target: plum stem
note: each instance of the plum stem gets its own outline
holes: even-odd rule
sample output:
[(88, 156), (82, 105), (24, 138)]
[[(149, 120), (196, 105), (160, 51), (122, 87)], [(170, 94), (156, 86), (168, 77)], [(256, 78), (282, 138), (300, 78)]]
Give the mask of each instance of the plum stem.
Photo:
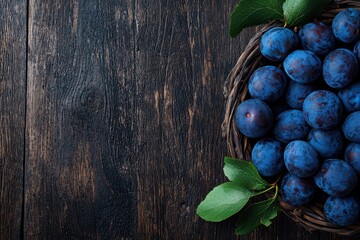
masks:
[(278, 175), (280, 176), (277, 176), (277, 178), (274, 183), (270, 184), (273, 185), (277, 185), (277, 184), (282, 177), (282, 175)]

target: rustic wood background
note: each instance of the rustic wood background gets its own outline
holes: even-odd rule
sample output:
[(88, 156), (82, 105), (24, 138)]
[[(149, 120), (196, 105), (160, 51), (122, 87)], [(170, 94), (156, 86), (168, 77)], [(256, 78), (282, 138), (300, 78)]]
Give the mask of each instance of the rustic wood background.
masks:
[[(50, 1), (20, 0), (0, 0), (0, 239), (236, 239), (233, 230), (235, 218), (218, 224), (204, 222), (195, 215), (196, 207), (210, 189), (224, 180), (222, 169), (226, 148), (220, 132), (224, 111), (223, 84), (227, 74), (257, 28), (245, 30), (237, 39), (230, 39), (227, 33), (229, 14), (237, 1), (207, 0), (157, 0), (54, 0)], [(328, 240), (341, 238), (325, 233), (310, 233), (282, 216), (268, 229), (262, 228), (250, 235), (239, 239), (275, 239)]]

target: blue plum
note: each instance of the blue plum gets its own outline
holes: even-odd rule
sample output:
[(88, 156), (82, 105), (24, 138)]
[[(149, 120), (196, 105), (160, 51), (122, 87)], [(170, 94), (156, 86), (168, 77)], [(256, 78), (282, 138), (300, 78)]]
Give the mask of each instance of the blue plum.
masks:
[(284, 143), (288, 143), (294, 140), (302, 139), (306, 137), (310, 130), (310, 126), (306, 122), (302, 111), (298, 110), (291, 109), (283, 112), (279, 114), (276, 118), (273, 133), (276, 139)]
[(237, 127), (242, 134), (248, 137), (253, 138), (258, 138), (264, 136), (270, 130), (273, 125), (273, 114), (269, 106), (264, 102), (260, 100), (256, 99), (248, 99), (238, 105), (237, 109), (235, 113), (235, 120)]
[(357, 184), (357, 175), (354, 169), (348, 163), (343, 160), (335, 159), (326, 159), (317, 174), (314, 177), (315, 184), (323, 191), (328, 194), (332, 196), (344, 196), (349, 194), (353, 190), (354, 190)]
[(320, 162), (318, 157), (318, 153), (316, 151), (311, 145), (304, 141), (300, 140), (296, 140), (289, 143), (286, 147), (284, 153), (284, 161), (285, 165), (289, 172), (294, 174), (299, 177), (309, 177), (315, 174), (320, 166)]
[(324, 213), (327, 220), (332, 223), (339, 226), (348, 226), (354, 224), (359, 220), (360, 212), (360, 208), (358, 199), (352, 196), (338, 197), (334, 196), (330, 196), (326, 201), (324, 205)]
[(279, 141), (270, 138), (266, 138), (259, 141), (254, 145), (251, 158), (254, 165), (258, 171), (262, 176), (269, 177), (278, 175), (284, 169), (283, 154), (284, 150), (282, 145)]
[(277, 100), (283, 95), (286, 89), (287, 82), (287, 78), (284, 72), (280, 69), (274, 66), (266, 66), (256, 69), (250, 77), (248, 85), (248, 89), (251, 96), (269, 103), (275, 102)]
[(346, 138), (351, 141), (354, 142), (360, 143), (360, 111), (356, 111), (358, 112), (354, 112), (349, 115), (348, 115), (343, 124), (342, 127), (343, 132)]
[(360, 173), (360, 144), (356, 143), (350, 143), (347, 147), (345, 151), (344, 157), (346, 162), (348, 162), (359, 175)]
[(307, 122), (310, 126), (314, 128), (327, 130), (331, 129), (335, 127), (339, 124), (342, 119), (343, 108), (340, 99), (332, 92), (325, 90), (317, 90), (308, 95), (305, 99), (303, 105), (303, 110), (304, 116)]
[(350, 84), (356, 76), (358, 71), (358, 62), (356, 56), (349, 49), (339, 48), (329, 53), (324, 60), (323, 67), (323, 77), (325, 81), (329, 86), (333, 88), (338, 89), (342, 88)]
[(344, 142), (344, 137), (342, 132), (341, 129), (337, 128), (330, 130), (313, 129), (310, 132), (308, 136), (308, 141), (311, 146), (314, 147), (321, 157), (325, 158), (335, 158), (340, 157), (343, 148)]
[(345, 43), (350, 43), (354, 42), (359, 38), (360, 30), (360, 11), (356, 9), (352, 8), (348, 8), (344, 10), (343, 10), (336, 15), (333, 20), (332, 26), (333, 32), (336, 38), (337, 39)]
[(355, 82), (344, 88), (340, 89), (338, 95), (342, 102), (345, 109), (349, 112), (359, 111), (360, 109), (360, 82)]
[(261, 38), (260, 43), (260, 51), (264, 57), (272, 61), (279, 61), (284, 60), (287, 55), (299, 46), (299, 39), (297, 35), (291, 30), (287, 28), (279, 27), (274, 27), (264, 33)]
[(291, 79), (297, 82), (302, 83), (309, 83), (314, 81), (320, 77), (322, 70), (322, 63), (318, 56), (314, 53), (310, 51), (306, 50), (296, 50), (289, 54), (285, 59), (283, 63), (284, 70)]
[(353, 52), (358, 59), (359, 61), (360, 59), (360, 41), (357, 41), (355, 45), (354, 44)]
[(287, 104), (291, 107), (295, 109), (301, 110), (303, 106), (303, 102), (306, 97), (312, 92), (316, 90), (317, 90), (317, 85), (313, 83), (306, 84), (302, 84), (294, 81), (289, 81), (288, 87), (287, 89), (286, 96), (285, 94)]
[(325, 55), (331, 51), (335, 46), (335, 38), (332, 31), (332, 28), (321, 22), (312, 22), (314, 23), (309, 23), (303, 26), (299, 32), (299, 35), (303, 48), (311, 51), (319, 55)]
[(293, 206), (298, 206), (307, 204), (311, 202), (315, 195), (317, 190), (316, 186), (314, 183), (312, 178), (300, 178), (295, 175), (291, 173), (287, 173), (283, 178), (281, 183), (280, 190), (281, 196), (284, 201), (289, 204)]

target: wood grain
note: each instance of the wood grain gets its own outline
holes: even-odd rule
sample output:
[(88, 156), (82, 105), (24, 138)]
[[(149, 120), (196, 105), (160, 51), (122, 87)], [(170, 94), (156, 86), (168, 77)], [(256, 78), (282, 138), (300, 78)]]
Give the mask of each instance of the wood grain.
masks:
[(229, 70), (239, 54), (239, 40), (230, 40), (227, 31), (228, 14), (233, 5), (223, 1), (153, 1), (139, 0), (136, 5), (137, 39), (136, 46), (137, 114), (136, 126), (138, 130), (135, 157), (138, 161), (138, 239), (230, 239), (234, 237), (232, 225), (227, 222), (216, 224), (208, 224), (198, 218), (195, 213), (197, 205), (211, 188), (223, 180), (222, 168), (225, 149), (224, 141), (221, 137), (221, 125), (224, 107), (223, 84)]
[(21, 235), (23, 196), (23, 170), (24, 148), (25, 108), (26, 56), (26, 23), (27, 3), (23, 0), (6, 0), (1, 1), (0, 14), (0, 114), (0, 239), (20, 239)]
[(98, 1), (94, 0), (48, 1), (39, 1), (31, 0), (29, 11), (29, 42), (27, 98), (26, 164), (25, 207), (25, 235), (27, 239), (133, 239), (136, 231), (136, 176), (134, 172), (135, 160), (132, 153), (134, 137), (133, 129), (134, 121), (133, 107), (135, 97), (134, 60), (134, 3), (130, 1)]

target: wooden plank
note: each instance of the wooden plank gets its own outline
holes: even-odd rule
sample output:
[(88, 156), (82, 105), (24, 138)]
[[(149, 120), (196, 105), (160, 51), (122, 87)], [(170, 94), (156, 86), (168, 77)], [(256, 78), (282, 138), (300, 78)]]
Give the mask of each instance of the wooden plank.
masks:
[(138, 103), (138, 112), (137, 129), (143, 129), (137, 141), (138, 177), (138, 239), (230, 239), (234, 238), (232, 222), (209, 224), (198, 218), (195, 213), (198, 204), (212, 187), (224, 180), (222, 172), (223, 158), (225, 154), (224, 141), (221, 137), (221, 126), (224, 108), (223, 84), (228, 72), (238, 56), (240, 47), (239, 40), (230, 40), (227, 31), (228, 16), (233, 5), (226, 1), (213, 0), (209, 1), (171, 1), (167, 0), (153, 1), (139, 0), (136, 7), (137, 38), (136, 64)]
[(20, 239), (21, 233), (21, 224), (23, 200), (23, 168), (24, 154), (25, 92), (26, 70), (26, 25), (27, 3), (23, 0), (6, 0), (1, 2), (0, 13), (0, 99), (0, 239)]
[(132, 122), (134, 98), (133, 94), (135, 85), (133, 56), (134, 52), (134, 1), (99, 1), (95, 0), (45, 1), (29, 0), (29, 43), (27, 99), (26, 166), (25, 187), (25, 235), (27, 239), (134, 239), (136, 224), (136, 176), (132, 174), (135, 163), (131, 161), (134, 135)]

